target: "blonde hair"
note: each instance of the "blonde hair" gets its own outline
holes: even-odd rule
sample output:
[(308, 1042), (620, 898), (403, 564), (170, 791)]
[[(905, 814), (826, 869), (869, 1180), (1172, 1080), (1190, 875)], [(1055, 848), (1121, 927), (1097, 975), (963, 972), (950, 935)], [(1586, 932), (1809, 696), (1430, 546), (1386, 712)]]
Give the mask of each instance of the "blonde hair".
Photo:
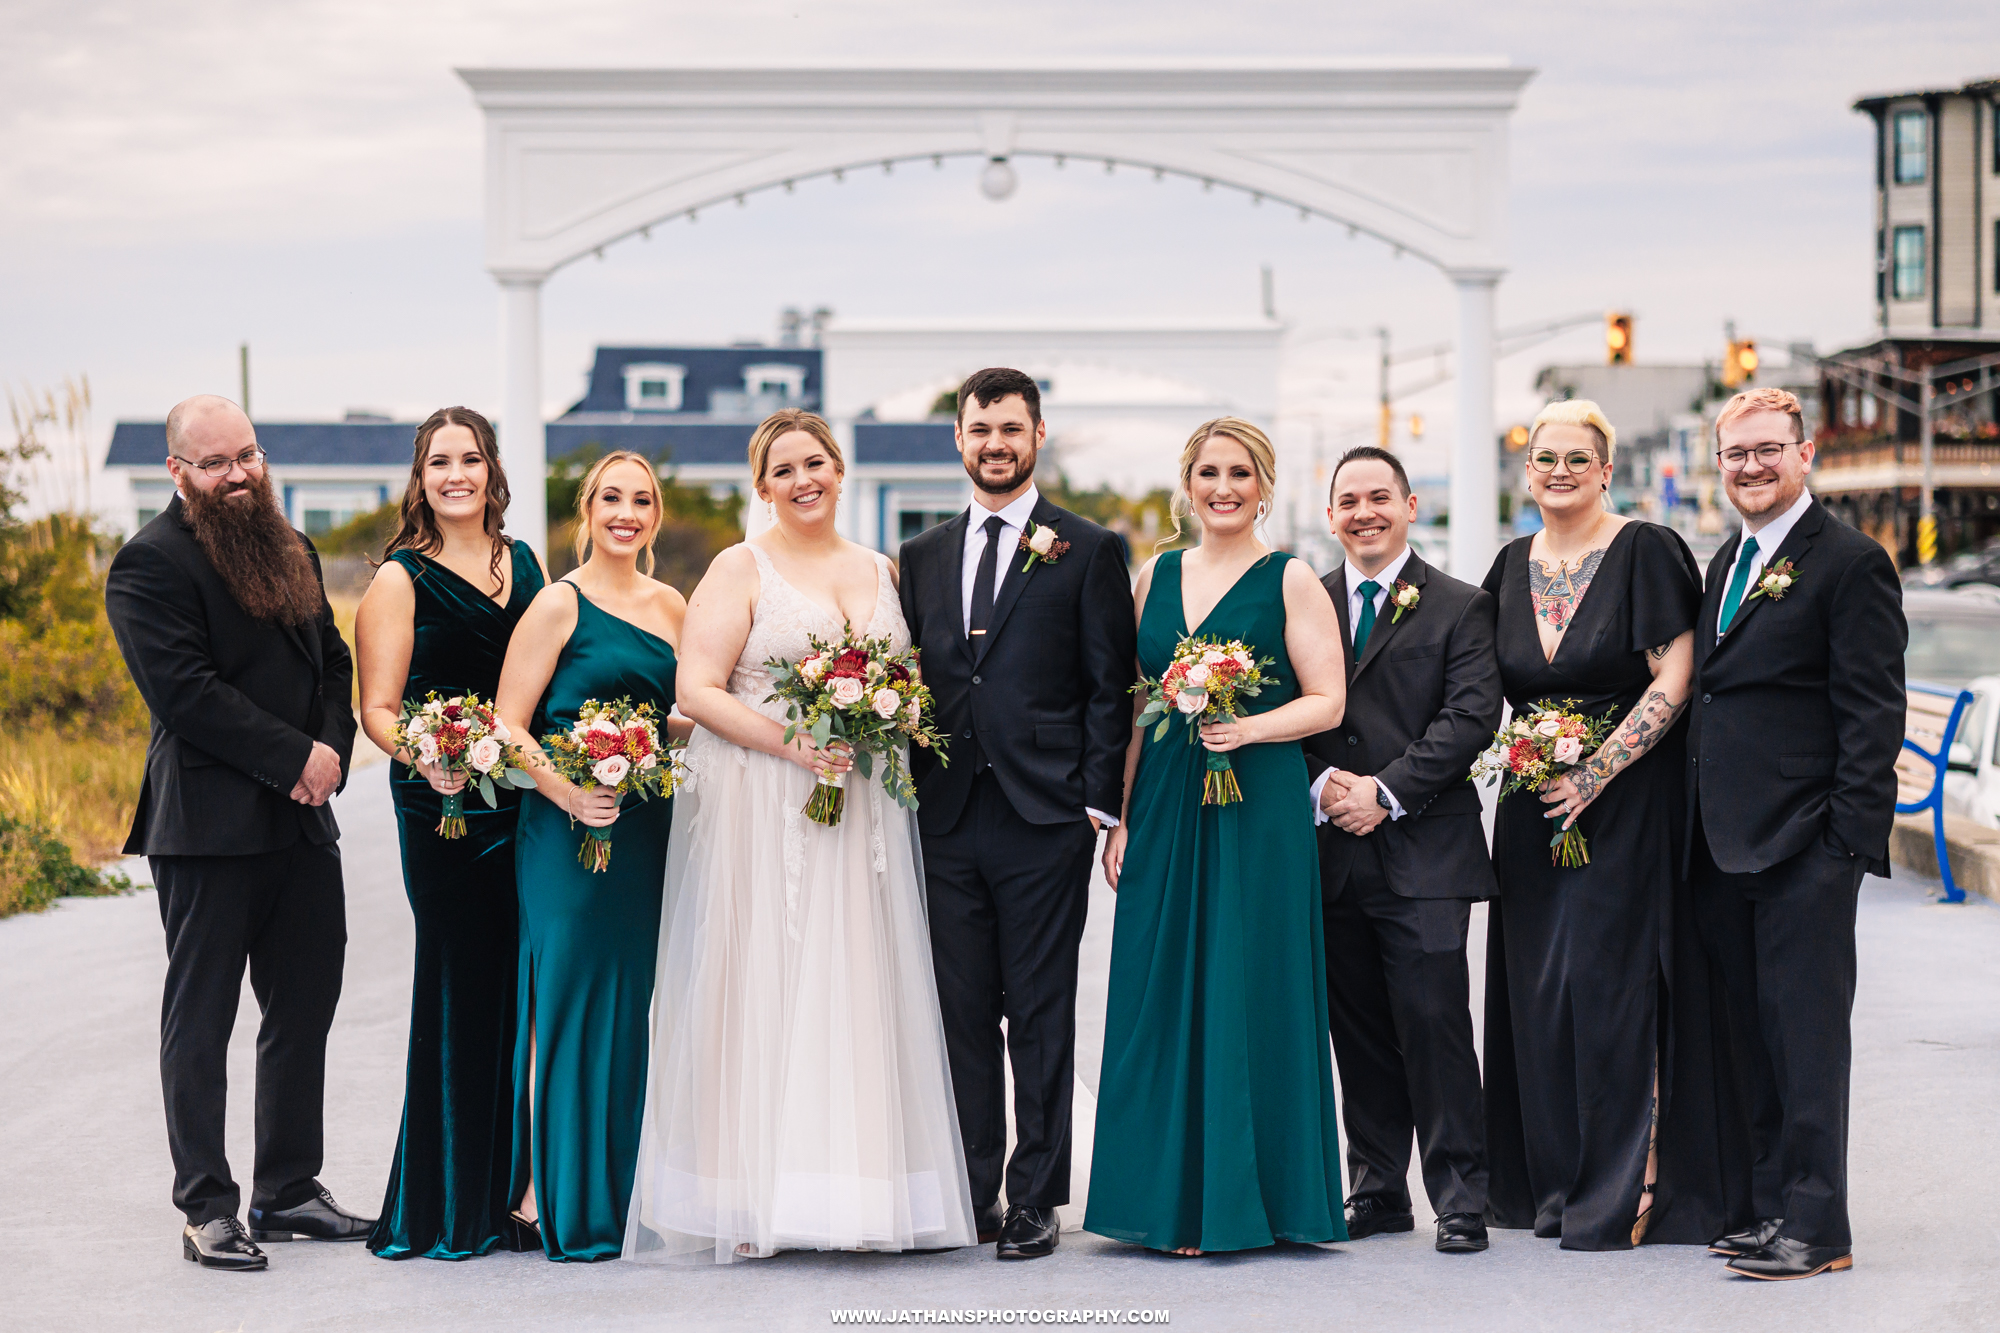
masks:
[(664, 516), (659, 479), (651, 461), (643, 455), (629, 450), (619, 450), (605, 455), (594, 464), (584, 478), (578, 492), (576, 529), (573, 537), (572, 548), (580, 565), (588, 560), (592, 548), (589, 515), (602, 484), (602, 477), (610, 467), (623, 462), (635, 462), (645, 468), (654, 484), (655, 520), (639, 560), (640, 572), (651, 576), (655, 563), (653, 544)]
[(827, 422), (819, 416), (803, 409), (782, 409), (765, 418), (753, 433), (748, 446), (748, 463), (752, 473), (753, 489), (762, 490), (770, 449), (778, 438), (793, 431), (802, 431), (810, 435), (827, 451), (840, 475), (844, 476), (845, 465), (842, 451)]
[(1598, 437), (1596, 450), (1602, 465), (1608, 469), (1612, 465), (1617, 435), (1597, 403), (1587, 399), (1571, 399), (1552, 402), (1544, 406), (1534, 419), (1530, 428), (1528, 446), (1532, 447), (1536, 435), (1545, 425), (1561, 425), (1587, 427), (1595, 431)]
[(1181, 519), (1192, 514), (1191, 478), (1202, 448), (1211, 438), (1222, 437), (1232, 439), (1244, 447), (1251, 459), (1260, 489), (1260, 508), (1268, 508), (1273, 496), (1276, 482), (1276, 460), (1274, 447), (1266, 434), (1252, 423), (1236, 417), (1222, 417), (1204, 423), (1190, 436), (1181, 455), (1178, 484), (1170, 506), (1173, 532), (1155, 545), (1164, 545), (1182, 536)]
[(1761, 387), (1737, 393), (1725, 405), (1717, 417), (1715, 425), (1717, 447), (1720, 448), (1720, 433), (1723, 426), (1741, 416), (1758, 411), (1777, 411), (1791, 416), (1796, 441), (1803, 442), (1806, 438), (1803, 422), (1803, 409), (1800, 400), (1789, 391), (1775, 387)]

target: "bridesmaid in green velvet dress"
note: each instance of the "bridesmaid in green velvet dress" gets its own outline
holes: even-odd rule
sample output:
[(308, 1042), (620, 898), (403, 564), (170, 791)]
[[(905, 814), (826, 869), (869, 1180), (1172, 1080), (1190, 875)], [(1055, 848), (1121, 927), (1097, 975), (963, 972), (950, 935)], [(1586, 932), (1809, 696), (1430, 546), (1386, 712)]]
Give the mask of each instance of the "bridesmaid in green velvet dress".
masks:
[[(1086, 1230), (1183, 1255), (1346, 1239), (1323, 961), (1323, 928), (1316, 841), (1300, 739), (1339, 724), (1346, 696), (1339, 623), (1330, 597), (1305, 563), (1265, 546), (1254, 533), (1273, 495), (1275, 460), (1268, 438), (1251, 423), (1224, 417), (1199, 428), (1183, 452), (1177, 512), (1192, 511), (1203, 533), (1199, 548), (1164, 553), (1149, 564), (1137, 583), (1139, 669), (1157, 680), (1183, 637), (1244, 641), (1277, 677), (1234, 720), (1202, 726), (1197, 746), (1177, 715), (1158, 744), (1136, 728), (1127, 760), (1126, 809), (1103, 854), (1107, 878), (1118, 893)], [(1241, 803), (1202, 805), (1206, 752), (1227, 752), (1242, 790)]]
[(513, 843), (520, 793), (502, 787), (497, 810), (470, 794), (464, 802), (466, 836), (448, 842), (437, 834), (444, 794), (464, 789), (464, 778), (446, 775), (395, 750), (388, 736), (404, 699), (472, 693), (493, 698), (510, 634), (544, 581), (535, 553), (499, 530), (509, 494), (491, 425), (479, 413), (457, 406), (435, 412), (418, 430), (398, 531), (356, 617), (364, 730), (392, 758), (389, 779), (397, 815), (405, 885), (415, 922), (416, 951), (403, 1117), (383, 1207), (366, 1243), (380, 1257), (462, 1259), (532, 1241), (508, 1218), (518, 942)]
[[(538, 1227), (549, 1259), (590, 1261), (617, 1257), (622, 1248), (641, 1131), (650, 1019), (672, 801), (623, 798), (602, 786), (577, 787), (554, 773), (540, 754), (539, 737), (573, 725), (585, 700), (651, 702), (674, 739), (686, 740), (693, 724), (667, 715), (675, 700), (676, 649), (687, 606), (682, 594), (650, 577), (661, 510), (658, 478), (644, 456), (622, 451), (604, 456), (585, 477), (578, 499), (577, 571), (540, 592), (519, 623), (509, 648), (497, 700), (503, 717), (533, 719), (516, 733), (538, 787), (522, 804), (516, 847), (521, 924), (512, 1191), (519, 1222)], [(585, 827), (615, 827), (609, 869), (593, 874), (577, 860)]]

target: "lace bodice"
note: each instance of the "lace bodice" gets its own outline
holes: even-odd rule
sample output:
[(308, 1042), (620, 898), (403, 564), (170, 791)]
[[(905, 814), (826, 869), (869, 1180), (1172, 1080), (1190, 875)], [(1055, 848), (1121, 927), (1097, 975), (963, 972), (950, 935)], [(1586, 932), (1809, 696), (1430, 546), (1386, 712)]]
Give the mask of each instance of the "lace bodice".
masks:
[[(807, 654), (810, 635), (825, 641), (841, 638), (845, 624), (840, 614), (813, 601), (783, 578), (764, 549), (753, 542), (746, 544), (756, 560), (760, 576), (760, 590), (746, 644), (728, 682), (731, 695), (763, 715), (782, 720), (785, 706), (764, 700), (770, 692), (772, 678), (764, 663), (772, 659), (795, 660)], [(896, 651), (910, 646), (910, 636), (890, 574), (887, 558), (877, 554), (877, 597), (868, 624), (854, 628), (866, 637), (888, 637)]]

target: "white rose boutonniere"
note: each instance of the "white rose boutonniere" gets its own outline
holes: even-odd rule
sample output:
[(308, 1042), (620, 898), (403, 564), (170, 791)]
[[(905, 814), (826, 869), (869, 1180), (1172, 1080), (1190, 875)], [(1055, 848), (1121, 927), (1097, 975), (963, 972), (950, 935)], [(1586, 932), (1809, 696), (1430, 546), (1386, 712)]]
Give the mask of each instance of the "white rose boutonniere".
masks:
[(1395, 624), (1406, 611), (1413, 610), (1419, 603), (1421, 595), (1419, 588), (1399, 579), (1395, 584), (1392, 594), (1392, 600), (1396, 608), (1391, 618), (1391, 623)]
[(1745, 599), (1746, 603), (1759, 597), (1767, 597), (1773, 600), (1781, 600), (1795, 582), (1797, 577), (1793, 561), (1788, 558), (1766, 568), (1758, 580), (1755, 590)]
[(1059, 539), (1057, 532), (1052, 526), (1040, 525), (1030, 520), (1019, 540), (1018, 547), (1028, 553), (1028, 557), (1022, 568), (1023, 573), (1029, 571), (1039, 561), (1053, 564), (1069, 551), (1070, 543)]

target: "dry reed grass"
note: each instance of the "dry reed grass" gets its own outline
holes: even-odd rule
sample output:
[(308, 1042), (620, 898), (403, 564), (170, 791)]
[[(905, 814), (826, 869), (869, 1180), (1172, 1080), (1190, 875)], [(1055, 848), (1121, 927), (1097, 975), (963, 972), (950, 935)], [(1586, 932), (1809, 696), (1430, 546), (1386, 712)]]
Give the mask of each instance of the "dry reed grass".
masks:
[(80, 866), (98, 866), (118, 856), (130, 827), (144, 773), (146, 734), (142, 731), (119, 732), (78, 744), (69, 734), (47, 725), (0, 729), (0, 812), (66, 843)]

